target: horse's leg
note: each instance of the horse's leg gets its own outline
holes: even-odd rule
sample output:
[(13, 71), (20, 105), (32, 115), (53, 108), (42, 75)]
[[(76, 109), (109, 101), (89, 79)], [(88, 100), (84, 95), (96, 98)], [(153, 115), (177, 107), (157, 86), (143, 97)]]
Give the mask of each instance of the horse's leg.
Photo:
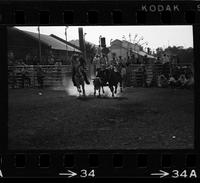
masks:
[(121, 80), (120, 83), (120, 91), (123, 92), (123, 80)]
[(79, 94), (80, 97), (81, 93), (80, 86), (77, 86), (77, 90)]
[(80, 90), (78, 85), (77, 88), (77, 90), (80, 94)]
[(103, 85), (102, 86), (102, 92), (105, 93)]
[(117, 93), (117, 89), (118, 85), (117, 83), (114, 87), (115, 87), (115, 95)]
[(100, 93), (101, 87), (99, 87), (99, 95), (100, 97)]
[(112, 95), (113, 98), (114, 96), (114, 90), (113, 86), (110, 85), (109, 87), (111, 91)]
[(96, 88), (94, 86), (94, 97), (96, 94)]
[(83, 96), (85, 96), (85, 90), (84, 83), (82, 84)]

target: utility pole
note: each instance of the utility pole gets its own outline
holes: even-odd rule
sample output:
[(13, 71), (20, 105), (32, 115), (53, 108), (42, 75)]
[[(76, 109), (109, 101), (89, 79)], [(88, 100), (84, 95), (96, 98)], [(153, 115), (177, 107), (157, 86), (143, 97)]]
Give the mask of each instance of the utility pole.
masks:
[[(65, 27), (65, 37), (66, 37), (66, 62), (68, 61), (67, 29), (68, 29), (68, 26)], [(67, 64), (67, 63), (66, 64)]]
[(40, 27), (38, 25), (38, 32), (39, 46), (39, 61), (41, 65), (41, 47), (40, 34)]
[(87, 61), (86, 48), (86, 46), (85, 37), (87, 33), (84, 33), (83, 39), (84, 45), (84, 57), (85, 61)]

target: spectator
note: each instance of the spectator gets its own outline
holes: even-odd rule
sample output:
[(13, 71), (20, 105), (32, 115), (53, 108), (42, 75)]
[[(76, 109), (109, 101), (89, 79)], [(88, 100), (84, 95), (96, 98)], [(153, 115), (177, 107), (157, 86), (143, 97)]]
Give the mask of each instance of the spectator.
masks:
[(126, 63), (127, 67), (130, 65), (131, 61), (130, 62), (130, 57), (128, 55)]
[(37, 65), (39, 63), (38, 58), (39, 57), (35, 56), (33, 58), (33, 65)]
[(146, 83), (147, 77), (147, 75), (145, 66), (141, 67), (143, 68), (142, 83), (142, 86), (145, 87), (147, 87), (147, 81)]
[(172, 75), (170, 75), (168, 83), (170, 86), (170, 87), (174, 89), (176, 86), (177, 81), (176, 80), (174, 76)]
[(159, 76), (158, 77), (158, 82), (157, 80), (158, 87), (160, 87), (164, 88), (168, 86), (167, 78), (162, 74)]
[(117, 71), (117, 61), (115, 57), (114, 56), (110, 62), (110, 68), (114, 70), (116, 73)]
[(24, 68), (22, 70), (22, 88), (26, 87), (25, 86), (25, 83), (27, 83), (30, 88), (31, 80), (32, 79), (30, 79), (28, 71)]
[(28, 65), (32, 64), (31, 63), (31, 57), (30, 53), (27, 53), (25, 57), (25, 63)]
[(125, 65), (122, 64), (121, 72), (122, 80), (122, 84), (123, 86), (121, 87), (126, 87), (127, 79), (127, 75)]
[(194, 78), (192, 74), (191, 74), (186, 83), (185, 82), (185, 87), (189, 89), (192, 89), (194, 86)]
[(105, 70), (108, 65), (108, 62), (106, 57), (107, 56), (103, 54), (103, 55), (100, 59), (100, 68), (104, 70), (104, 68)]
[(11, 86), (11, 88), (16, 88), (16, 82), (17, 82), (16, 78), (16, 74), (14, 70), (12, 69), (9, 73), (9, 77), (10, 81), (9, 79)]
[(180, 88), (184, 88), (188, 80), (186, 78), (184, 74), (181, 74), (177, 82), (177, 86)]
[(100, 56), (98, 55), (96, 55), (93, 60), (94, 68), (94, 75), (96, 76), (98, 72), (99, 71), (101, 66), (100, 65)]
[(148, 59), (146, 54), (143, 59), (143, 64), (146, 64), (144, 65), (148, 64)]
[(156, 64), (161, 64), (162, 63), (160, 57), (157, 57)]
[(133, 55), (131, 55), (130, 64), (134, 64), (135, 62), (135, 56)]

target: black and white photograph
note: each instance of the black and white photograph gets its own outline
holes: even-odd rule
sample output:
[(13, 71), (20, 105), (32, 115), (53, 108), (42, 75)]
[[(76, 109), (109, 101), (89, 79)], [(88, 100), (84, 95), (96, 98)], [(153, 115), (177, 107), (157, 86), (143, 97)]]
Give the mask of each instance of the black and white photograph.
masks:
[(194, 149), (194, 78), (193, 27), (189, 25), (151, 26), (144, 26), (15, 26), (7, 28), (8, 98), (8, 150), (115, 150), (188, 149)]

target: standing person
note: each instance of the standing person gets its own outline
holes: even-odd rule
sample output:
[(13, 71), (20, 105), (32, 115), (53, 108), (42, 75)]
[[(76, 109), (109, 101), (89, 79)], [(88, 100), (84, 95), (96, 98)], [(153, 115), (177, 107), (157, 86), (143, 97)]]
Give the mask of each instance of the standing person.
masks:
[(166, 77), (165, 78), (164, 74), (162, 74), (158, 76), (158, 82), (157, 80), (158, 87), (163, 87), (164, 88), (168, 86), (168, 81)]
[(37, 65), (39, 63), (38, 58), (39, 57), (35, 56), (33, 58), (33, 65)]
[(37, 72), (37, 78), (38, 84), (38, 88), (43, 88), (43, 83), (45, 75), (45, 74), (41, 67), (38, 67)]
[(114, 70), (116, 73), (117, 71), (117, 61), (115, 57), (113, 57), (110, 63), (110, 68)]
[(120, 55), (117, 63), (117, 67), (116, 65), (117, 69), (117, 71), (121, 73), (122, 68), (123, 64), (123, 61), (121, 56)]
[(144, 65), (148, 64), (148, 59), (146, 54), (143, 59), (143, 64), (146, 64)]
[(122, 86), (123, 88), (126, 87), (127, 81), (127, 73), (125, 65), (122, 64), (121, 72), (122, 82)]
[(27, 72), (26, 68), (23, 68), (22, 71), (22, 88), (26, 87), (25, 86), (25, 83), (28, 82), (28, 86), (30, 87), (31, 81), (31, 79), (30, 79), (28, 71)]
[(126, 61), (127, 68), (131, 63), (131, 61), (129, 55), (127, 58), (127, 63)]
[(173, 90), (176, 86), (176, 84), (177, 82), (175, 78), (171, 73), (169, 77), (168, 83)]
[(133, 55), (135, 54), (131, 55), (130, 64), (134, 64), (135, 62), (135, 55)]
[(98, 55), (96, 55), (93, 60), (94, 67), (94, 71), (95, 77), (98, 73), (98, 71), (99, 71), (101, 66), (100, 65), (100, 56)]
[(108, 63), (106, 56), (107, 55), (102, 54), (104, 55), (100, 58), (100, 69), (105, 70)]
[(142, 85), (143, 87), (147, 87), (147, 81), (146, 83), (147, 78), (147, 74), (146, 70), (145, 65), (142, 66), (143, 70), (143, 74), (142, 81)]
[(122, 65), (123, 64), (123, 60), (121, 56), (119, 56), (118, 63), (118, 64)]
[(10, 82), (9, 83), (11, 84), (11, 88), (15, 88), (16, 86), (16, 82), (17, 82), (16, 78), (16, 74), (14, 70), (12, 69), (9, 73), (9, 77), (10, 81), (9, 79)]
[(181, 74), (177, 82), (178, 87), (180, 88), (184, 88), (188, 80), (186, 79), (185, 74)]

